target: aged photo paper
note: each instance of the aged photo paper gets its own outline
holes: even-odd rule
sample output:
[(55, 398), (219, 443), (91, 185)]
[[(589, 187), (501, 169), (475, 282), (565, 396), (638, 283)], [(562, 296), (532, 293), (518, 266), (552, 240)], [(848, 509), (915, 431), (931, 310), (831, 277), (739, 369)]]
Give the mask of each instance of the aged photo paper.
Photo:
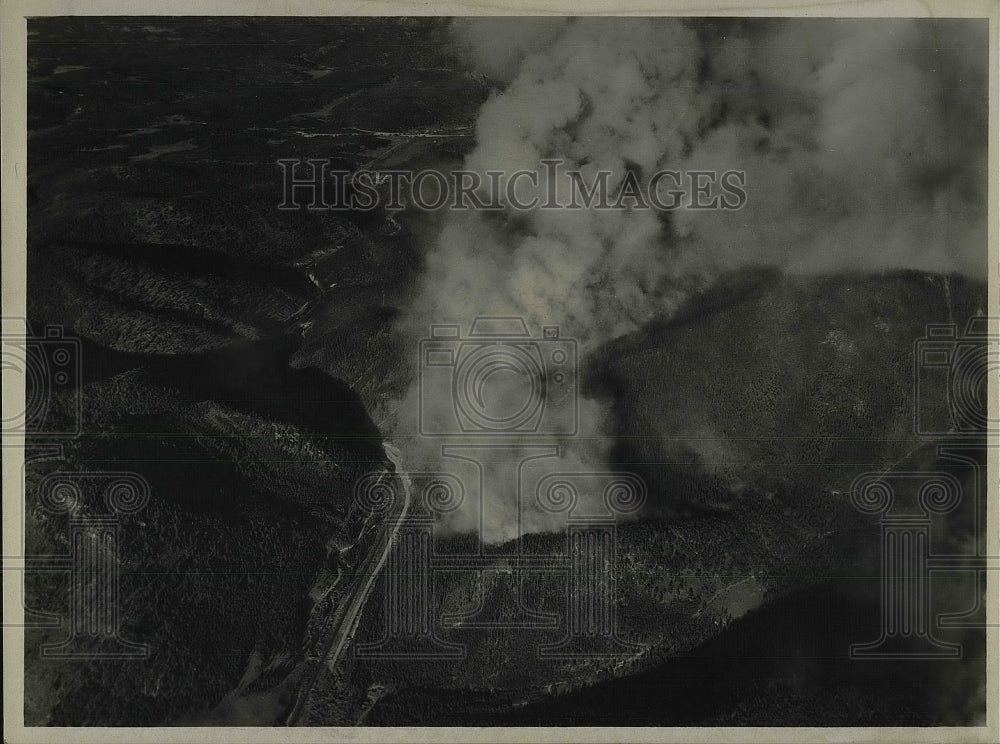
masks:
[(13, 0), (1, 7), (4, 741), (17, 742), (998, 742), (999, 395), (997, 2), (731, 5), (370, 3), (220, 0), (140, 3)]

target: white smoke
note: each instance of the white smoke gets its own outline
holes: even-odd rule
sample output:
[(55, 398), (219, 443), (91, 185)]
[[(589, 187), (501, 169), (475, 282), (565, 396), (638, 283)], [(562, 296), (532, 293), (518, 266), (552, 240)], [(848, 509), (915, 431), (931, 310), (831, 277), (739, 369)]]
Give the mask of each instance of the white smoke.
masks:
[[(542, 159), (557, 158), (587, 174), (609, 170), (612, 193), (630, 169), (647, 177), (659, 170), (745, 170), (748, 203), (739, 211), (555, 210), (450, 212), (427, 251), (425, 272), (400, 329), (416, 344), (434, 323), (458, 322), (466, 330), (474, 317), (488, 315), (523, 317), (536, 338), (546, 325), (577, 341), (583, 354), (672, 310), (723, 272), (751, 265), (775, 266), (798, 272), (867, 271), (902, 268), (984, 275), (986, 268), (985, 30), (957, 22), (857, 21), (720, 22), (697, 27), (679, 19), (462, 19), (454, 24), (455, 37), (479, 71), (507, 85), (483, 105), (476, 124), (477, 142), (464, 167), (477, 171), (538, 171), (541, 194), (550, 186), (565, 195), (567, 183), (547, 184)], [(558, 469), (606, 469), (608, 410), (598, 401), (581, 401), (579, 435), (553, 435), (566, 454)], [(416, 382), (400, 406), (396, 438), (406, 440), (407, 459), (423, 469), (443, 469), (438, 440), (414, 437), (420, 392)], [(488, 540), (517, 535), (513, 483), (493, 483)], [(534, 510), (523, 518), (524, 530), (559, 529), (563, 518)], [(474, 529), (478, 504), (459, 511), (451, 524), (458, 529)], [(443, 412), (453, 401), (439, 400)]]
[(706, 213), (686, 213), (690, 253), (731, 267), (759, 261), (806, 273), (849, 270), (912, 269), (986, 277), (986, 179), (987, 45), (984, 26), (972, 23), (888, 20), (884, 21), (796, 21), (762, 29), (750, 26), (739, 43), (720, 45), (720, 54), (709, 54), (710, 75), (717, 83), (728, 111), (727, 121), (700, 138), (690, 159), (702, 165), (736, 162), (747, 171), (749, 197), (739, 229)]

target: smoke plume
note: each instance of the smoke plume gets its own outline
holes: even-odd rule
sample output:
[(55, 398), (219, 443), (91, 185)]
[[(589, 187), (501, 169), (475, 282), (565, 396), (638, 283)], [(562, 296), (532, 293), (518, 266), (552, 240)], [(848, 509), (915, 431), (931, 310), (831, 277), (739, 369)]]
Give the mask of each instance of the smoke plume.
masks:
[[(568, 181), (549, 182), (541, 160), (557, 159), (587, 175), (607, 170), (612, 193), (631, 172), (646, 180), (657, 171), (736, 170), (746, 173), (747, 204), (740, 210), (545, 209), (449, 212), (426, 252), (426, 269), (400, 329), (416, 344), (434, 323), (458, 323), (465, 334), (475, 316), (522, 317), (536, 339), (546, 326), (558, 326), (561, 338), (575, 339), (582, 358), (599, 345), (669, 314), (725, 271), (763, 264), (802, 273), (912, 269), (983, 276), (986, 271), (987, 26), (963, 21), (711, 21), (597, 18), (593, 19), (464, 19), (454, 22), (454, 36), (476, 71), (498, 82), (498, 90), (478, 112), (476, 148), (466, 157), (465, 168), (479, 172), (528, 170), (539, 173), (538, 193), (568, 193)], [(556, 470), (606, 470), (606, 406), (597, 401), (580, 401), (579, 430), (552, 433), (564, 454)], [(438, 440), (415, 436), (418, 404), (428, 416), (452, 416), (453, 400), (424, 401), (416, 381), (400, 407), (397, 433), (412, 468), (448, 470)], [(517, 535), (518, 508), (513, 484), (485, 464), (489, 511), (485, 539), (506, 539)], [(522, 504), (522, 532), (560, 528), (565, 518)], [(498, 375), (490, 394), (501, 409), (516, 395), (517, 378)], [(455, 529), (476, 529), (479, 504), (472, 498), (453, 516)], [(545, 405), (569, 405), (553, 396)]]

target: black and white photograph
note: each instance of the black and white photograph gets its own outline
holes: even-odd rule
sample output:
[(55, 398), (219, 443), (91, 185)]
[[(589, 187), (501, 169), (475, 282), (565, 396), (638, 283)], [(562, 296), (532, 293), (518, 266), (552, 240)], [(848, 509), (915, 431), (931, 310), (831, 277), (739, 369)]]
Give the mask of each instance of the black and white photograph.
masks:
[(444, 741), (443, 726), (479, 741), (557, 741), (686, 741), (751, 741), (751, 727), (787, 730), (783, 741), (879, 741), (885, 726), (901, 741), (997, 742), (998, 452), (1000, 374), (996, 226), (996, 2), (956, 17), (576, 16), (455, 16), (400, 6), (395, 16), (301, 14), (247, 4), (242, 13), (98, 15), (75, 3), (73, 13), (4, 12), (4, 36), (23, 39), (4, 73), (3, 422), (5, 741), (59, 741), (105, 726), (115, 740), (215, 742), (230, 727), (254, 727), (246, 741), (297, 741), (294, 729), (331, 730), (316, 741)]

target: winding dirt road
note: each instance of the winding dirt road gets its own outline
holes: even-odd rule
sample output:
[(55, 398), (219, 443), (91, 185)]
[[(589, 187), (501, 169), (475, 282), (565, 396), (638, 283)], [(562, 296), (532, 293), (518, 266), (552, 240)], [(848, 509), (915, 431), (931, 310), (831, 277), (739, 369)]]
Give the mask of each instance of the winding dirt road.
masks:
[[(387, 530), (384, 545), (381, 550), (372, 551), (359, 566), (357, 570), (348, 574), (341, 574), (337, 584), (346, 576), (348, 581), (354, 581), (344, 600), (335, 607), (322, 647), (320, 662), (313, 665), (306, 674), (299, 688), (295, 702), (286, 720), (288, 726), (298, 725), (306, 710), (318, 677), (324, 666), (333, 673), (338, 667), (354, 636), (361, 614), (394, 545), (394, 539), (409, 511), (411, 499), (411, 480), (402, 466), (402, 455), (398, 448), (386, 441), (383, 446), (387, 456), (395, 467), (395, 474), (385, 470), (380, 479), (398, 477), (403, 486), (403, 497), (398, 504), (393, 503), (392, 508), (398, 510), (391, 528)], [(388, 524), (394, 517), (388, 513), (383, 524)]]

